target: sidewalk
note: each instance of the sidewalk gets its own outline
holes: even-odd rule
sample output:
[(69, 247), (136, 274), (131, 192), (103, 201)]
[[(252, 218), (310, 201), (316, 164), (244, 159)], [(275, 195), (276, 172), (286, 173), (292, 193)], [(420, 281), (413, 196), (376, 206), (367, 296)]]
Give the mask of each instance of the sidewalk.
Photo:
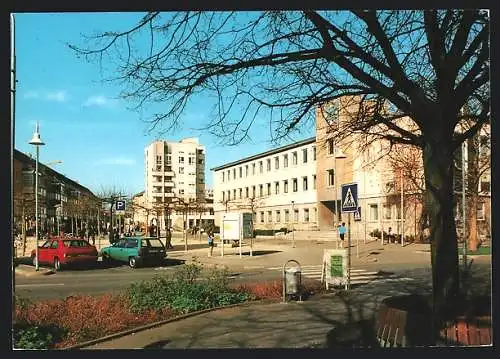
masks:
[(394, 295), (406, 294), (418, 289), (421, 293), (430, 292), (430, 285), (423, 284), (430, 275), (428, 271), (423, 270), (413, 275), (420, 279), (410, 283), (396, 282), (369, 284), (353, 288), (346, 296), (339, 292), (320, 295), (303, 302), (273, 303), (254, 303), (226, 309), (217, 310), (184, 319), (86, 347), (80, 349), (128, 349), (143, 348), (147, 349), (202, 348), (294, 348), (336, 346), (344, 345), (345, 341), (363, 336), (366, 342), (373, 342), (376, 333), (373, 332), (373, 322), (378, 304), (383, 298)]

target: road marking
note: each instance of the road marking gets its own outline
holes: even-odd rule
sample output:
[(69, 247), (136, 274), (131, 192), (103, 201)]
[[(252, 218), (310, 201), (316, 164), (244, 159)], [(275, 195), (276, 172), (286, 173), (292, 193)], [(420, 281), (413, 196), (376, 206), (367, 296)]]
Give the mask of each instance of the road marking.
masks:
[(63, 286), (66, 284), (62, 283), (36, 283), (32, 284), (16, 284), (16, 287), (42, 287), (59, 286)]

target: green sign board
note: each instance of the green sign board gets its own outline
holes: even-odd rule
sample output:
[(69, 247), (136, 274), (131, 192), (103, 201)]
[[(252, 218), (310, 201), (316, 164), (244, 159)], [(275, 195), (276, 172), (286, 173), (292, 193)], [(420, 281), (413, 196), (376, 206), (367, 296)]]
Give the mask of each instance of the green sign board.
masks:
[(343, 277), (344, 275), (343, 262), (343, 256), (341, 255), (331, 255), (330, 264), (330, 273), (331, 277)]

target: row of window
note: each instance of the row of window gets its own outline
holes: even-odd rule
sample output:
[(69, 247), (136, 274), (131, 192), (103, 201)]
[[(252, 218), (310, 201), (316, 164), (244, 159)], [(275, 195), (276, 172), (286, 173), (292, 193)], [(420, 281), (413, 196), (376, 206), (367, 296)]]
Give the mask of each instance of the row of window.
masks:
[[(290, 209), (283, 209), (285, 210), (265, 211), (260, 211), (259, 216), (259, 223), (290, 223)], [(317, 208), (313, 208), (312, 211), (308, 208), (299, 209), (295, 208), (293, 211), (293, 217), (292, 222), (315, 222), (317, 219)]]
[[(285, 193), (289, 193), (289, 179), (281, 181), (276, 181), (272, 183), (261, 184), (243, 188), (236, 189), (224, 191), (222, 191), (222, 201), (228, 201), (237, 199), (262, 197), (274, 194), (279, 195), (281, 190)], [(309, 180), (308, 176), (302, 176), (301, 181), (302, 191), (306, 191), (309, 190)], [(299, 188), (299, 178), (292, 178), (291, 180), (292, 192), (298, 192)], [(312, 175), (312, 189), (316, 189), (316, 175)]]
[[(250, 175), (256, 175), (257, 166), (258, 164), (258, 173), (263, 175), (264, 171), (264, 160), (260, 160), (251, 164), (247, 164), (238, 168), (232, 168), (232, 177), (233, 179), (246, 177)], [(268, 172), (272, 171), (274, 162), (274, 170), (279, 170), (281, 165), (283, 168), (287, 168), (289, 163), (289, 159), (288, 154), (283, 154), (282, 156), (275, 156), (273, 159), (269, 158), (265, 160), (266, 166), (266, 171)], [(222, 182), (230, 181), (231, 177), (231, 169), (226, 171), (222, 171)], [(291, 152), (291, 161), (293, 166), (298, 165), (298, 151)], [(302, 156), (302, 163), (308, 163), (308, 148), (304, 148), (301, 150)], [(314, 145), (312, 148), (312, 157), (313, 161), (316, 160), (316, 148)], [(283, 159), (280, 161), (280, 157)]]

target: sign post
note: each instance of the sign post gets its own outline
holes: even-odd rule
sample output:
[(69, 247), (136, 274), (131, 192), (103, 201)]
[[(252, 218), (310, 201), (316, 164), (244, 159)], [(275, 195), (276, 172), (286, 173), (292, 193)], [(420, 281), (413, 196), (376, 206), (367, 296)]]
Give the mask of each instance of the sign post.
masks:
[(358, 210), (358, 183), (350, 183), (341, 185), (342, 203), (341, 209), (343, 213), (348, 213), (348, 226), (347, 230), (348, 238), (348, 257), (347, 280), (345, 289), (348, 290), (350, 289), (351, 274), (351, 213), (356, 213)]
[(347, 276), (347, 251), (344, 249), (325, 249), (323, 258), (322, 273), (321, 281), (326, 283), (325, 284), (327, 291), (330, 285), (336, 286), (345, 285)]

